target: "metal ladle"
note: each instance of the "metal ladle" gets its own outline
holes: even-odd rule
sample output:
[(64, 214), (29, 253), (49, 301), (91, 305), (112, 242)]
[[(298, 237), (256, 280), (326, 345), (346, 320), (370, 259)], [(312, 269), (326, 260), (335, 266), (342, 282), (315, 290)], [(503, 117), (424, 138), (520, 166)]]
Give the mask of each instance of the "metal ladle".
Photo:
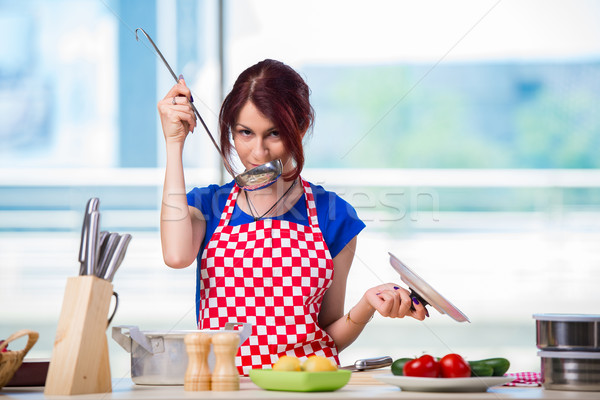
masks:
[[(234, 177), (235, 181), (240, 188), (248, 190), (256, 190), (268, 186), (277, 180), (281, 175), (283, 167), (281, 160), (277, 159), (256, 167), (237, 175), (233, 171), (228, 161), (223, 154), (207, 126), (193, 103), (190, 102), (192, 109), (204, 128), (221, 157), (228, 172)], [(180, 81), (150, 36), (141, 28), (137, 28), (135, 32), (137, 41), (139, 42), (138, 31), (141, 31), (151, 44), (156, 52), (177, 83)]]

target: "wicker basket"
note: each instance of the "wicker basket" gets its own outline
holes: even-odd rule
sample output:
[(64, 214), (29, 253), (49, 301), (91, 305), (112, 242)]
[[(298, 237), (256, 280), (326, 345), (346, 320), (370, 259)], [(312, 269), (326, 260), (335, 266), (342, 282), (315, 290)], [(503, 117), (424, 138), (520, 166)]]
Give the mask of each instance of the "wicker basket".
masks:
[[(25, 329), (14, 333), (0, 345), (0, 389), (6, 385), (12, 378), (21, 365), (24, 357), (37, 341), (39, 336), (39, 333)], [(30, 336), (24, 349), (16, 351), (1, 352), (11, 341), (26, 335)]]

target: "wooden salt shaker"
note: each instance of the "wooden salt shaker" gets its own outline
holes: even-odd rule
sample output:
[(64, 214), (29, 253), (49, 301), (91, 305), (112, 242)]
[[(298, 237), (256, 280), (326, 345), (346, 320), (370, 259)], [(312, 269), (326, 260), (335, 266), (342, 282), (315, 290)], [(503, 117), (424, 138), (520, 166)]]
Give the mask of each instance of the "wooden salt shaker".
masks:
[(210, 351), (211, 339), (211, 335), (207, 333), (190, 333), (183, 338), (186, 345), (186, 349), (188, 356), (188, 364), (184, 380), (184, 391), (206, 391), (211, 390), (211, 374), (208, 362), (208, 355)]
[(239, 335), (234, 333), (215, 333), (212, 337), (213, 350), (216, 358), (212, 376), (212, 391), (234, 391), (239, 390), (239, 374), (235, 362), (235, 357), (239, 344)]

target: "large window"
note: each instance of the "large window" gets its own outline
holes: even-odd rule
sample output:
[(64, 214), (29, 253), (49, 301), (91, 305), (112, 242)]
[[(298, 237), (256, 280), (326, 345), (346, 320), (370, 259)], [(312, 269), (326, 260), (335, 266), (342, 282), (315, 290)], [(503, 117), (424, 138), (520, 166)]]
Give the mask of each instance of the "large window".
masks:
[[(143, 28), (152, 37), (177, 74), (183, 74), (194, 95), (195, 103), (214, 135), (220, 99), (243, 69), (265, 58), (279, 59), (299, 70), (311, 87), (317, 122), (307, 142), (306, 178), (337, 192), (355, 206), (368, 227), (361, 235), (348, 287), (347, 308), (351, 307), (368, 287), (399, 278), (388, 265), (388, 250), (399, 256), (471, 317), (472, 324), (458, 324), (433, 310), (427, 323), (374, 318), (354, 345), (341, 354), (344, 364), (368, 356), (404, 357), (426, 352), (464, 352), (468, 358), (507, 356), (517, 371), (537, 369), (532, 312), (597, 313), (600, 252), (600, 161), (596, 154), (600, 144), (600, 24), (600, 4), (594, 1), (433, 1), (427, 2), (365, 1), (72, 0), (0, 2), (0, 302), (2, 306), (0, 338), (24, 327), (41, 331), (41, 340), (31, 353), (39, 358), (50, 356), (66, 278), (75, 275), (83, 209), (88, 197), (101, 197), (102, 229), (134, 234), (130, 249), (114, 283), (122, 301), (113, 324), (134, 324), (146, 329), (193, 329), (195, 267), (174, 271), (163, 265), (158, 230), (164, 147), (155, 105), (175, 82), (144, 37), (136, 41), (135, 28)], [(224, 180), (217, 155), (205, 133), (200, 128), (186, 143), (187, 185), (193, 187)], [(113, 375), (127, 375), (129, 356), (110, 340)]]

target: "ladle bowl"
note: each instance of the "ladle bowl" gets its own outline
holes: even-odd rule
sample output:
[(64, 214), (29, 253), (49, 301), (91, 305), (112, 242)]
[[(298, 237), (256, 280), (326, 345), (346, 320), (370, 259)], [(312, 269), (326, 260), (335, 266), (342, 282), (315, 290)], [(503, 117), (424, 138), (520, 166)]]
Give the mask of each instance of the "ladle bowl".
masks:
[(277, 159), (258, 166), (236, 176), (234, 177), (235, 181), (240, 188), (251, 191), (263, 188), (277, 180), (282, 172), (282, 164), (281, 160)]

